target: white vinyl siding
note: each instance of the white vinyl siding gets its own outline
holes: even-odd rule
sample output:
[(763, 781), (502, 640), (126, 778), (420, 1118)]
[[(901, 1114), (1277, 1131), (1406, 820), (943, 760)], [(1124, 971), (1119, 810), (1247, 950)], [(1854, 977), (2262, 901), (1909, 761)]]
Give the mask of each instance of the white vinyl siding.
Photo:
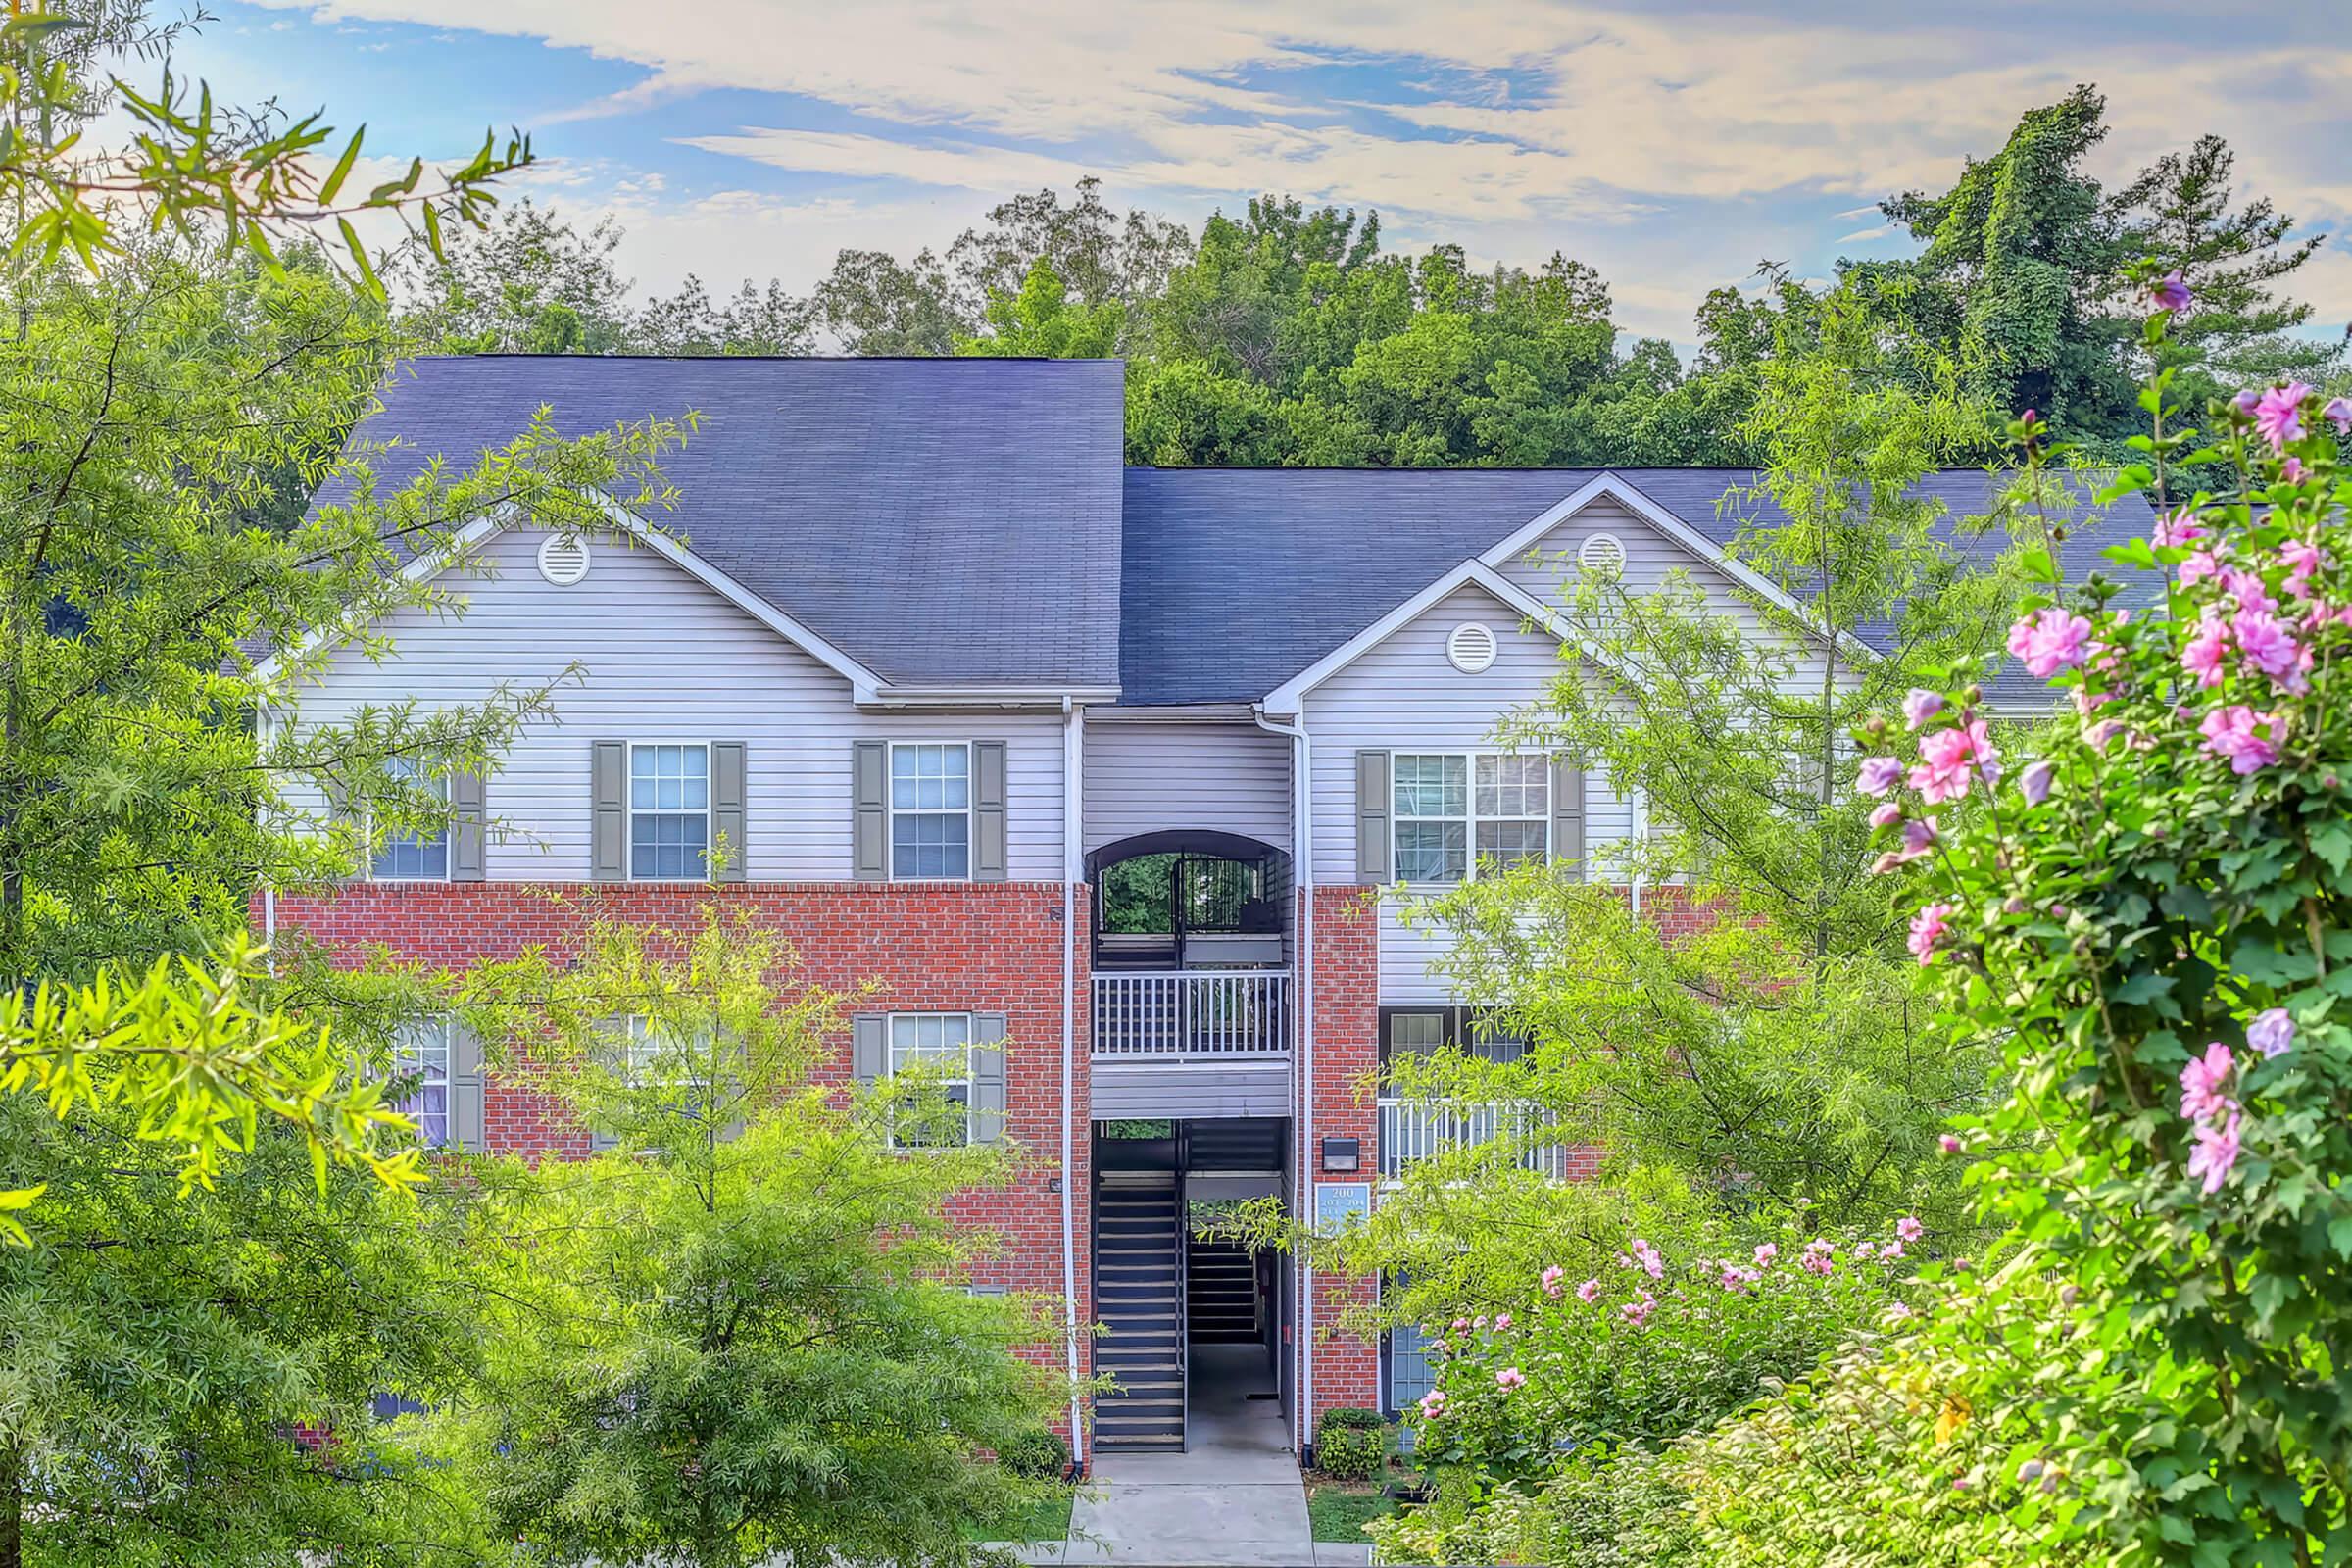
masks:
[(1293, 741), (1246, 722), (1195, 723), (1114, 719), (1089, 715), (1084, 742), (1084, 848), (1089, 852), (1135, 836), (1176, 829), (1227, 832), (1288, 851), (1291, 837)]
[[(1476, 586), (1464, 586), (1405, 625), (1306, 695), (1303, 716), (1312, 736), (1313, 842), (1317, 882), (1323, 885), (1352, 885), (1356, 878), (1356, 753), (1367, 748), (1404, 755), (1494, 752), (1495, 724), (1506, 715), (1546, 696), (1551, 682), (1570, 667), (1560, 660), (1557, 639), (1540, 629), (1523, 629), (1518, 613)], [(1428, 970), (1446, 939), (1424, 928), (1407, 931), (1398, 918), (1396, 898), (1384, 894), (1379, 904), (1379, 1000), (1383, 1004), (1448, 1004), (1456, 1000)], [(1631, 804), (1614, 795), (1604, 774), (1594, 768), (1586, 778), (1587, 855), (1598, 858), (1632, 830)], [(1499, 646), (1494, 665), (1479, 675), (1465, 675), (1447, 663), (1443, 646), (1453, 625), (1476, 619), (1494, 629)]]
[[(852, 702), (847, 681), (653, 551), (595, 540), (591, 574), (571, 589), (546, 584), (533, 564), (539, 533), (517, 529), (489, 542), (482, 555), (494, 577), (446, 573), (441, 582), (469, 600), (464, 615), (403, 610), (382, 622), (394, 650), (379, 663), (351, 649), (328, 660), (318, 683), (300, 690), (301, 717), (333, 723), (364, 705), (387, 706), (413, 697), (421, 710), (489, 698), (501, 682), (536, 687), (578, 665), (581, 677), (555, 685), (550, 716), (533, 719), (485, 783), (486, 810), (499, 825), (483, 848), (489, 881), (588, 881), (593, 808), (589, 754), (597, 738), (720, 736), (746, 742), (747, 839), (739, 859), (759, 881), (849, 881), (852, 875), (853, 740), (937, 740), (948, 726), (939, 712), (862, 712)], [(989, 710), (986, 734), (1006, 744), (1007, 871), (1010, 880), (1058, 881), (1063, 866), (1061, 713), (1053, 710)]]

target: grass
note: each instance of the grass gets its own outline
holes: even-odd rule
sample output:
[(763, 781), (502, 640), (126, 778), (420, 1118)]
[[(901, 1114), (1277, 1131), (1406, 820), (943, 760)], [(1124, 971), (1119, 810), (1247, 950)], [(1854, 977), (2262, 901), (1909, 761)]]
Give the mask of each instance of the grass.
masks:
[(1312, 1539), (1317, 1542), (1364, 1544), (1368, 1540), (1361, 1528), (1366, 1522), (1392, 1514), (1397, 1505), (1377, 1484), (1318, 1478), (1310, 1482), (1307, 1497)]
[(975, 1542), (996, 1541), (1017, 1543), (1058, 1542), (1066, 1539), (1069, 1533), (1075, 1494), (1075, 1489), (1063, 1487), (1053, 1495), (1042, 1499), (1011, 1526), (1000, 1529), (983, 1530), (967, 1526), (964, 1532), (967, 1539)]

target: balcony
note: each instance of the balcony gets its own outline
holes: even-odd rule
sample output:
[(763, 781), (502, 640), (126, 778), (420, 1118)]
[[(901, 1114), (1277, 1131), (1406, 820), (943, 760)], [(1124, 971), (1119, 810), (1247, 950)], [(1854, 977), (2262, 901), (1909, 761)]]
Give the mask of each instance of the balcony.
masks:
[[(1445, 1152), (1505, 1139), (1520, 1139), (1542, 1123), (1542, 1109), (1527, 1102), (1507, 1102), (1460, 1105), (1438, 1105), (1384, 1097), (1377, 1102), (1381, 1176), (1388, 1181), (1400, 1177), (1407, 1166)], [(1519, 1149), (1516, 1161), (1521, 1167), (1557, 1180), (1567, 1177), (1569, 1150), (1565, 1145), (1540, 1144)]]
[(1287, 970), (1230, 969), (1099, 974), (1093, 980), (1094, 1055), (1098, 1061), (1230, 1061), (1244, 1058), (1278, 1059), (1288, 1056), (1291, 1035), (1292, 976)]

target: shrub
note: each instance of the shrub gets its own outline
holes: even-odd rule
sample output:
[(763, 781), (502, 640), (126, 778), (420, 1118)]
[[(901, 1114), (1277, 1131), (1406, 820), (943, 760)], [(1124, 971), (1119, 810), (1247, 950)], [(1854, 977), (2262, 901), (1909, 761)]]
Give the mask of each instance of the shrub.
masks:
[(1065, 1474), (1068, 1462), (1068, 1450), (1062, 1439), (1047, 1428), (1037, 1427), (1018, 1434), (998, 1450), (999, 1463), (1008, 1472), (1025, 1479), (1043, 1481), (1058, 1480)]
[[(1940, 1357), (1956, 1388), (1936, 1436), (1960, 1442), (1961, 1469), (1914, 1440), (1926, 1489), (1942, 1484), (1946, 1511), (1986, 1509), (2023, 1475), (2051, 1502), (2040, 1535), (2098, 1543), (2109, 1561), (2304, 1563), (2340, 1560), (2352, 1531), (2352, 1440), (2340, 1385), (2352, 1336), (2352, 1034), (2341, 999), (2352, 994), (2352, 538), (2338, 436), (2352, 430), (2352, 403), (2294, 385), (2252, 392), (2207, 411), (2212, 446), (2170, 399), (2170, 314), (2186, 300), (2177, 277), (2157, 299), (2142, 342), (2161, 368), (2146, 397), (2155, 430), (2107, 495), (2153, 491), (2161, 514), (2155, 537), (2109, 552), (2153, 587), (2153, 604), (2127, 607), (2100, 576), (2067, 590), (2045, 554), (2032, 563), (2042, 588), (2009, 635), (2010, 651), (2071, 697), (2024, 767), (2003, 760), (1974, 688), (1916, 694), (1905, 726), (1874, 721), (1865, 781), (1893, 794), (1884, 826), (1904, 836), (1886, 861), (1929, 859), (1936, 888), (1911, 924), (1914, 955), (1945, 977), (1953, 1023), (2004, 1045), (2011, 1098), (1970, 1132), (1987, 1210), (2008, 1223), (2021, 1259), (1974, 1304), (1980, 1312), (2030, 1287), (2049, 1296), (2011, 1376), (1960, 1311), (1920, 1354)], [(2030, 414), (2013, 427), (2034, 466), (2049, 460), (2045, 431)], [(2021, 1446), (1969, 1444), (1969, 1432), (1989, 1422), (2025, 1437)]]
[(1352, 1407), (1339, 1407), (1324, 1413), (1319, 1427), (1316, 1450), (1316, 1466), (1327, 1474), (1348, 1480), (1366, 1481), (1378, 1474), (1388, 1455), (1389, 1438), (1386, 1424), (1376, 1411)]

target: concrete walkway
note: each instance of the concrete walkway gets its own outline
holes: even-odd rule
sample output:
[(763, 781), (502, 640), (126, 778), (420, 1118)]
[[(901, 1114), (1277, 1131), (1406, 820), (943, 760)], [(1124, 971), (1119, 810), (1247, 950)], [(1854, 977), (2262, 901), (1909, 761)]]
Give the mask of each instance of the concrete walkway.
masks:
[(1075, 1504), (1070, 1540), (1058, 1550), (1030, 1548), (1031, 1562), (1126, 1568), (1309, 1568), (1369, 1562), (1369, 1545), (1313, 1544), (1299, 1471), (1276, 1400), (1248, 1396), (1273, 1390), (1265, 1351), (1249, 1347), (1203, 1346), (1193, 1350), (1190, 1439), (1185, 1452), (1098, 1454), (1092, 1487)]

